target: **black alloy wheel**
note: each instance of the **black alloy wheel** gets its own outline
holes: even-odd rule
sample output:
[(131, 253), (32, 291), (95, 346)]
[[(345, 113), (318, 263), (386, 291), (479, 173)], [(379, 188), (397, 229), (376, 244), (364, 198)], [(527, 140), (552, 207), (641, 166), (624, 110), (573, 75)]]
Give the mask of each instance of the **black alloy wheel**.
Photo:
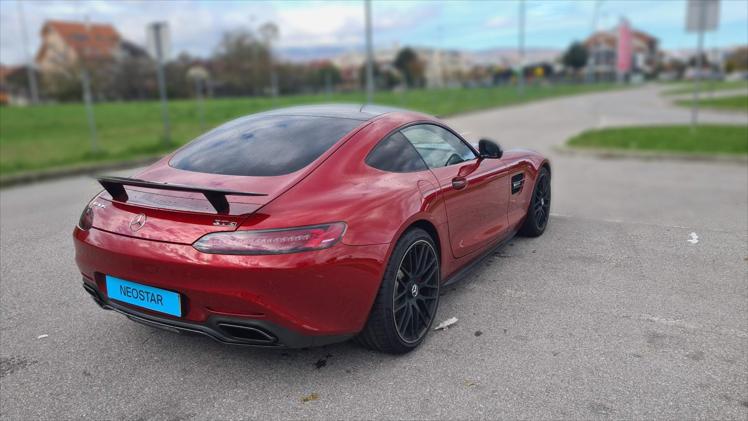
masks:
[(438, 248), (430, 234), (419, 228), (411, 228), (404, 233), (398, 241), (387, 264), (379, 290), (364, 328), (356, 337), (357, 342), (370, 349), (393, 354), (403, 354), (417, 348), (423, 341), (432, 325), (438, 308), (441, 276)]
[(533, 211), (535, 214), (535, 222), (539, 230), (540, 229), (544, 229), (547, 224), (549, 218), (550, 210), (551, 191), (550, 190), (550, 178), (547, 173), (541, 173), (537, 186), (533, 194)]
[(411, 245), (404, 255), (396, 276), (396, 283), (393, 293), (393, 314), (397, 331), (402, 340), (409, 343), (414, 343), (422, 338), (430, 326), (437, 308), (439, 285), (439, 263), (435, 252), (430, 243), (424, 240), (419, 240)]
[(526, 218), (524, 223), (520, 230), (520, 234), (529, 237), (536, 237), (542, 235), (548, 224), (550, 216), (551, 194), (550, 173), (547, 168), (542, 167), (538, 174), (536, 183), (532, 195)]

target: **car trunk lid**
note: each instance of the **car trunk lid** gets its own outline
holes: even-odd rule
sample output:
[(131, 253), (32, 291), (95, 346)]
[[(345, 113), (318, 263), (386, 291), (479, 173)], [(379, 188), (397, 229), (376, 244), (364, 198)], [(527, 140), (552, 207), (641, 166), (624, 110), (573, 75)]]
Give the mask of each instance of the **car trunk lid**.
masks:
[[(113, 188), (108, 187), (91, 204), (94, 213), (93, 228), (137, 238), (181, 244), (191, 244), (205, 234), (222, 231), (233, 231), (247, 218), (267, 203), (277, 197), (300, 180), (304, 174), (300, 172), (274, 177), (252, 177), (220, 175), (190, 172), (156, 164), (153, 168), (142, 172), (132, 179), (106, 177), (101, 179), (120, 186)], [(227, 209), (219, 209), (209, 199), (209, 193), (228, 192), (222, 195), (226, 202)], [(119, 195), (120, 188), (125, 192), (124, 196)]]

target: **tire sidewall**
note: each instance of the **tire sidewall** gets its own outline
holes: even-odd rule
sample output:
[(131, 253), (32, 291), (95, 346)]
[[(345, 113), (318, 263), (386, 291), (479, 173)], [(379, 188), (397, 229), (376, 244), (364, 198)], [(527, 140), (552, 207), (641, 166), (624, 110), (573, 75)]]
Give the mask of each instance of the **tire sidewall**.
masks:
[[(550, 214), (543, 227), (538, 227), (538, 224), (535, 218), (534, 208), (535, 194), (544, 175), (548, 179), (549, 201), (551, 201), (552, 194), (551, 185), (550, 172), (545, 167), (541, 167), (538, 173), (537, 178), (532, 190), (530, 199), (526, 213), (525, 221), (522, 226), (519, 233), (524, 236), (535, 237), (542, 235), (550, 222)], [(549, 205), (549, 213), (550, 211), (550, 203)]]
[[(441, 263), (438, 249), (430, 235), (423, 230), (418, 228), (414, 228), (406, 232), (399, 240), (389, 260), (383, 277), (382, 292), (384, 316), (389, 335), (397, 339), (400, 346), (405, 349), (413, 349), (422, 343), (430, 330), (438, 310), (441, 278)], [(436, 257), (438, 267), (437, 272), (439, 278), (437, 283), (438, 287), (436, 294), (437, 299), (433, 315), (422, 337), (413, 342), (407, 342), (402, 338), (397, 330), (393, 309), (393, 299), (396, 282), (396, 277), (401, 263), (410, 247), (420, 241), (424, 241), (428, 243), (432, 249)]]
[[(546, 168), (541, 168), (538, 175), (538, 180), (536, 184), (535, 190), (533, 191), (533, 202), (535, 193), (544, 177), (548, 180), (548, 212), (550, 212), (551, 198), (552, 191), (550, 185), (550, 176)], [(550, 215), (548, 215), (545, 222), (542, 227), (538, 227), (538, 221), (535, 220), (533, 212), (533, 220), (536, 230), (540, 233), (544, 232), (544, 231), (547, 226), (550, 219)], [(533, 203), (531, 203), (532, 208)]]

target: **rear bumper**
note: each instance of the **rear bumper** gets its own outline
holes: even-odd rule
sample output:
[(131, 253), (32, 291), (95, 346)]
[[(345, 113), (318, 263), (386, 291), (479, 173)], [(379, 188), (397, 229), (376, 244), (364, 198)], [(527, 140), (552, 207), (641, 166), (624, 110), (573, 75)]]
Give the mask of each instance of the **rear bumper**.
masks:
[(101, 308), (114, 311), (124, 315), (133, 321), (149, 326), (177, 333), (203, 335), (225, 344), (261, 347), (298, 348), (320, 346), (345, 341), (354, 336), (353, 334), (317, 336), (311, 336), (303, 335), (265, 320), (253, 320), (225, 317), (211, 317), (204, 323), (191, 323), (145, 313), (109, 300), (94, 287), (87, 283), (84, 278), (83, 287)]
[[(298, 347), (313, 346), (345, 340), (362, 329), (380, 284), (389, 245), (351, 246), (340, 243), (326, 250), (279, 255), (245, 256), (215, 255), (202, 253), (189, 246), (133, 238), (94, 229), (83, 231), (76, 228), (74, 235), (76, 261), (84, 279), (84, 286), (101, 307), (122, 313), (134, 321), (174, 331), (204, 334), (223, 343), (249, 345)], [(108, 299), (105, 275), (177, 292), (182, 296), (182, 317), (174, 317)]]

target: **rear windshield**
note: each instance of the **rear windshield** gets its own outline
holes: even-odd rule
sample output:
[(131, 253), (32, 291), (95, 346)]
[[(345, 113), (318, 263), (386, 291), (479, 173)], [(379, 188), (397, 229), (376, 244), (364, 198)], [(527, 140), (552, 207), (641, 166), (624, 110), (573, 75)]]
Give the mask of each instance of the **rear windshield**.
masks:
[(169, 162), (172, 167), (184, 170), (214, 174), (248, 176), (274, 176), (287, 174), (302, 169), (313, 161), (349, 132), (362, 123), (358, 120), (326, 117), (306, 116), (258, 116), (227, 123), (207, 133), (194, 141), (178, 152)]

